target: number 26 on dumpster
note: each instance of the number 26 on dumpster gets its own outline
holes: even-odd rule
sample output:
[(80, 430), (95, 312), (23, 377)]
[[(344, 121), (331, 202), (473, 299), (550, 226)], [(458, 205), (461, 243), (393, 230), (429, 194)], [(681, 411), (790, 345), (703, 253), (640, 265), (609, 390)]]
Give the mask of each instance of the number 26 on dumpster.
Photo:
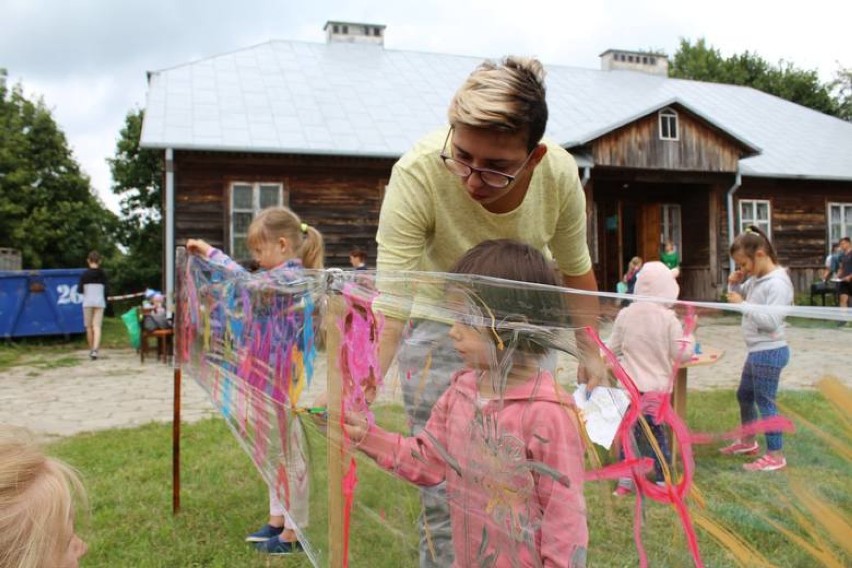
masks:
[(57, 304), (60, 305), (73, 303), (78, 304), (82, 303), (83, 298), (82, 295), (77, 292), (77, 285), (70, 286), (66, 284), (57, 286), (57, 290), (59, 297)]

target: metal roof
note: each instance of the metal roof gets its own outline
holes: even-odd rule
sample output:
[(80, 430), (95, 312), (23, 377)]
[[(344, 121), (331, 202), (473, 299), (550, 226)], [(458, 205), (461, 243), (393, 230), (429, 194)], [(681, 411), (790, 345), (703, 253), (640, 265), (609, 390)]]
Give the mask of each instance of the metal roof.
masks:
[[(384, 157), (399, 157), (419, 138), (446, 122), (446, 110), (455, 90), (483, 58), (385, 49), (377, 45), (274, 41), (151, 73), (141, 143), (146, 148), (161, 148)], [(742, 174), (754, 176), (852, 180), (852, 124), (747, 87), (674, 79), (631, 71), (604, 71), (546, 64), (550, 116), (546, 135), (568, 148), (580, 145), (672, 103), (680, 104), (759, 154), (740, 161)]]

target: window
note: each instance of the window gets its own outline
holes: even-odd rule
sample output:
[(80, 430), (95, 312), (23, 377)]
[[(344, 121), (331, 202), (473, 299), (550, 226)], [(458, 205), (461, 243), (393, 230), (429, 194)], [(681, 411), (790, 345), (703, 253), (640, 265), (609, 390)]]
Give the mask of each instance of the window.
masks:
[(681, 208), (679, 204), (661, 204), (661, 221), (660, 250), (663, 251), (666, 241), (671, 240), (674, 244), (679, 255), (681, 263), (683, 260), (682, 253)]
[(349, 34), (348, 25), (343, 25), (342, 28), (342, 33), (344, 34)]
[(283, 185), (279, 183), (254, 183), (236, 182), (231, 185), (230, 210), (230, 255), (235, 259), (245, 259), (251, 257), (246, 244), (246, 239), (249, 226), (255, 215), (261, 210), (267, 207), (281, 205), (286, 205), (284, 197)]
[(660, 111), (659, 114), (659, 134), (661, 140), (678, 140), (678, 118), (677, 113), (673, 110), (668, 108)]
[(852, 236), (852, 203), (828, 203), (828, 224), (829, 232), (827, 245), (826, 249), (830, 252), (831, 247), (838, 242), (841, 238)]
[(339, 26), (336, 24), (334, 24), (333, 27), (333, 32), (334, 34), (338, 34), (339, 32)]
[(770, 202), (767, 200), (739, 200), (739, 215), (740, 221), (738, 233), (742, 233), (748, 225), (755, 225), (761, 230), (771, 239), (771, 215)]

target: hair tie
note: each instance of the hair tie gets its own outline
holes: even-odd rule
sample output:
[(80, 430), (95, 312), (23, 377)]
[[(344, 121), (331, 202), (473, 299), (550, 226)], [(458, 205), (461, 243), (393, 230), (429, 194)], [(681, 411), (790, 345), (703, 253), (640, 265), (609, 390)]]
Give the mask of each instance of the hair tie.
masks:
[(757, 234), (750, 228), (752, 227), (746, 227), (745, 229), (745, 233), (752, 234)]
[(300, 226), (301, 228), (302, 233), (305, 234), (308, 232), (308, 224), (303, 222)]

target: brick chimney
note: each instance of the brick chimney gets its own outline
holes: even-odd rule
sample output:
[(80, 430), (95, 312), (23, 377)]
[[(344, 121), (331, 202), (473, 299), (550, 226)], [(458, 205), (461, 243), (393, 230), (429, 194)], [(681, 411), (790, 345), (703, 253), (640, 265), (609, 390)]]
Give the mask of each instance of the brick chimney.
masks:
[(327, 21), (324, 27), (326, 34), (326, 42), (363, 43), (383, 46), (384, 38), (385, 25), (334, 21)]
[(665, 54), (609, 49), (600, 54), (601, 62), (601, 69), (605, 71), (616, 70), (622, 70), (637, 71), (655, 75), (667, 76), (668, 72), (668, 59)]

